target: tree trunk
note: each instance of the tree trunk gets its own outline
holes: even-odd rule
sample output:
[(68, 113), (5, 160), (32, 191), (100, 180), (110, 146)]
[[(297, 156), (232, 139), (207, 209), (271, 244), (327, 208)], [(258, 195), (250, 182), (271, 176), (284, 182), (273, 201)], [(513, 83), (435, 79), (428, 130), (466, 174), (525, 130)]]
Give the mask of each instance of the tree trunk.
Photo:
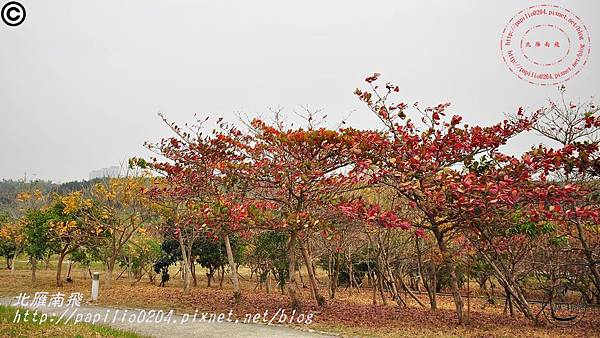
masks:
[(463, 324), (468, 322), (468, 319), (463, 310), (464, 304), (460, 292), (458, 285), (458, 279), (456, 273), (456, 268), (453, 260), (449, 251), (448, 250), (442, 233), (435, 229), (434, 228), (434, 233), (436, 236), (437, 242), (445, 264), (448, 269), (450, 277), (450, 282), (452, 295), (454, 300), (457, 318), (459, 324)]
[(430, 284), (431, 292), (431, 300), (430, 298), (431, 305), (431, 309), (433, 310), (437, 310), (437, 268), (435, 264), (436, 263), (432, 261), (430, 265), (431, 267), (431, 286)]
[(68, 266), (67, 279), (69, 280), (71, 277), (72, 264), (73, 264), (72, 260), (69, 260), (68, 262)]
[(132, 261), (131, 257), (127, 256), (127, 275), (128, 279), (132, 277)]
[(63, 286), (61, 273), (62, 269), (62, 264), (64, 259), (66, 255), (66, 252), (61, 252), (58, 259), (57, 268), (56, 281), (56, 285), (57, 287), (61, 287)]
[(306, 288), (306, 285), (303, 278), (301, 270), (301, 267), (299, 267), (297, 271), (298, 272), (298, 276), (299, 276), (302, 287), (302, 288)]
[(220, 279), (219, 283), (219, 287), (221, 288), (223, 287), (224, 275), (225, 273), (224, 268), (225, 267), (221, 266), (219, 272)]
[(384, 285), (382, 275), (378, 268), (377, 276), (378, 286), (380, 294), (383, 304), (387, 306), (388, 304), (387, 300), (385, 297), (384, 289)]
[(398, 279), (402, 288), (422, 307), (426, 307), (418, 298), (408, 287), (403, 280), (402, 277), (399, 277)]
[(316, 279), (315, 273), (313, 269), (312, 260), (310, 254), (304, 241), (300, 241), (300, 245), (302, 253), (308, 273), (309, 277), (309, 281), (311, 286), (311, 292), (313, 297), (317, 303), (321, 307), (325, 305), (325, 298), (320, 294), (317, 280)]
[(400, 306), (406, 306), (406, 304), (402, 298), (398, 290), (396, 283), (396, 279), (389, 265), (389, 262), (386, 250), (383, 242), (379, 233), (377, 235), (377, 242), (379, 247), (378, 254), (378, 263), (381, 269), (383, 269), (382, 274), (383, 279), (389, 282), (389, 286), (390, 286), (394, 301)]
[(333, 296), (334, 298), (336, 293), (337, 293), (339, 278), (341, 268), (341, 264), (339, 254), (336, 254), (335, 257), (335, 269), (333, 277)]
[[(417, 236), (415, 236), (415, 243), (417, 254), (417, 262), (419, 274), (422, 281), (424, 287), (426, 291), (430, 302), (430, 306), (431, 310), (437, 310), (437, 304), (436, 300), (435, 291), (436, 283), (432, 279), (431, 284), (427, 281), (427, 277), (424, 272), (421, 249), (420, 248), (420, 238)], [(433, 266), (433, 273), (432, 275), (434, 280), (436, 277), (435, 270)], [(431, 264), (433, 265), (433, 261)]]
[(271, 275), (270, 270), (267, 270), (266, 273), (266, 290), (267, 294), (270, 294), (271, 292)]
[(112, 284), (112, 280), (116, 259), (115, 257), (111, 257), (108, 262), (107, 265), (106, 282), (105, 287), (108, 289), (110, 289)]
[(213, 278), (214, 273), (214, 269), (210, 268), (209, 267), (209, 271), (206, 273), (207, 277), (207, 287), (211, 287), (211, 281)]
[(291, 232), (287, 247), (288, 259), (288, 280), (286, 285), (288, 294), (290, 296), (291, 304), (291, 308), (296, 310), (300, 310), (302, 304), (298, 296), (297, 286), (295, 281), (296, 263), (296, 255), (295, 250), (297, 237), (297, 233), (295, 230)]
[(226, 234), (224, 238), (227, 255), (229, 265), (231, 272), (231, 278), (234, 290), (234, 300), (239, 301), (241, 297), (241, 292), (239, 284), (236, 265), (233, 254), (230, 242), (229, 234)]
[(328, 290), (330, 299), (334, 299), (333, 284), (333, 264), (332, 260), (333, 258), (333, 254), (334, 253), (330, 252), (328, 258), (328, 270), (327, 268), (328, 276)]
[(588, 262), (588, 266), (591, 272), (593, 278), (592, 279), (597, 291), (600, 295), (600, 272), (598, 266), (598, 261), (594, 258), (592, 250), (591, 250), (587, 239), (585, 235), (584, 230), (580, 222), (576, 221), (576, 225), (578, 232), (578, 237), (583, 249), (585, 255)]
[(15, 249), (15, 250), (12, 261), (11, 270), (11, 274), (14, 274), (16, 268), (15, 268), (17, 260), (17, 257), (19, 253), (18, 250)]
[(183, 287), (183, 291), (185, 294), (189, 293), (190, 289), (191, 282), (190, 277), (191, 277), (189, 260), (187, 252), (187, 249), (182, 236), (181, 230), (178, 235), (178, 238), (182, 255), (182, 267)]
[(353, 263), (351, 258), (350, 249), (348, 249), (349, 254), (348, 255), (348, 268), (349, 282), (348, 280), (349, 286), (349, 294), (352, 295), (353, 291)]
[(35, 258), (31, 258), (30, 262), (31, 262), (32, 269), (32, 273), (31, 277), (32, 283), (35, 283), (36, 281), (36, 277), (37, 263), (37, 259)]
[(375, 278), (372, 274), (370, 270), (369, 269), (368, 275), (369, 283), (372, 289), (372, 303), (373, 305), (377, 305), (377, 286), (375, 282)]
[(197, 278), (195, 270), (195, 262), (194, 264), (195, 258), (193, 257), (189, 260), (191, 261), (190, 265), (191, 269), (191, 273), (193, 285), (195, 287), (197, 287)]
[(506, 313), (508, 308), (508, 312), (509, 311), (511, 317), (514, 317), (513, 303), (511, 298), (511, 294), (505, 286), (505, 292), (506, 296), (505, 303), (504, 313)]
[(493, 268), (494, 275), (500, 284), (504, 287), (506, 292), (512, 296), (512, 301), (523, 314), (526, 318), (532, 321), (533, 323), (538, 324), (539, 320), (537, 318), (534, 314), (526, 298), (523, 293), (521, 288), (514, 282), (512, 278), (508, 272), (503, 272), (494, 261), (494, 260), (487, 255), (484, 251), (480, 249), (480, 253), (484, 260)]

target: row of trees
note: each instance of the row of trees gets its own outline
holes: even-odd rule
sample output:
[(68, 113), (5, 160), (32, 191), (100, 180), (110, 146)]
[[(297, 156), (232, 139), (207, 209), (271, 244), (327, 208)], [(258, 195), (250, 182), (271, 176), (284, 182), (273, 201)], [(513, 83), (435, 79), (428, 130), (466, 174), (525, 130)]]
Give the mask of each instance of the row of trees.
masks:
[[(63, 286), (62, 271), (63, 261), (68, 257), (89, 267), (92, 261), (101, 261), (106, 265), (107, 286), (110, 287), (113, 272), (118, 261), (145, 259), (145, 263), (138, 268), (146, 269), (160, 253), (160, 242), (145, 233), (155, 217), (152, 207), (143, 191), (148, 184), (148, 178), (141, 176), (127, 176), (115, 178), (98, 181), (84, 190), (77, 190), (60, 194), (56, 192), (45, 193), (33, 183), (26, 186), (26, 189), (17, 195), (15, 208), (2, 214), (0, 221), (1, 254), (6, 257), (7, 263), (14, 270), (16, 257), (22, 253), (27, 254), (32, 270), (32, 280), (36, 281), (36, 270), (40, 261), (46, 261), (47, 266), (51, 256), (57, 255), (56, 276), (56, 286)], [(153, 247), (157, 248), (149, 256), (147, 251)]]
[[(206, 268), (209, 285), (217, 272), (223, 281), (227, 265), (236, 300), (242, 296), (238, 272), (241, 263), (251, 268), (259, 286), (270, 292), (272, 279), (289, 296), (294, 309), (302, 306), (297, 277), (308, 286), (313, 301), (325, 307), (324, 283), (329, 298), (335, 298), (339, 285), (345, 285), (352, 293), (370, 285), (374, 303), (393, 301), (405, 307), (403, 292), (424, 307), (416, 292), (425, 291), (432, 309), (437, 309), (437, 294), (447, 289), (452, 294), (459, 323), (467, 321), (461, 289), (466, 277), (475, 279), (493, 302), (492, 289), (499, 285), (512, 315), (514, 307), (533, 322), (538, 320), (529, 300), (566, 281), (578, 287), (589, 303), (600, 303), (600, 237), (597, 188), (599, 170), (597, 133), (600, 123), (593, 103), (551, 102), (549, 108), (527, 114), (521, 109), (503, 122), (487, 127), (465, 125), (459, 115), (447, 116), (448, 103), (426, 108), (393, 101), (400, 89), (393, 84), (378, 85), (378, 73), (366, 79), (368, 89), (354, 92), (383, 124), (381, 130), (361, 130), (341, 125), (333, 130), (323, 127), (324, 122), (308, 112), (304, 127), (289, 126), (278, 112), (271, 123), (255, 118), (240, 128), (219, 120), (212, 130), (204, 119), (183, 128), (164, 119), (173, 136), (146, 145), (157, 157), (131, 159), (129, 165), (146, 173), (98, 182), (85, 191), (51, 196), (42, 194), (22, 196), (19, 217), (6, 217), (0, 232), (3, 252), (27, 252), (35, 272), (35, 263), (52, 252), (62, 261), (67, 254), (105, 262), (108, 284), (120, 259), (150, 273), (151, 266), (163, 275), (162, 285), (168, 280), (168, 266), (179, 262), (185, 293), (196, 284), (195, 262)], [(559, 143), (556, 149), (539, 144), (520, 156), (505, 155), (500, 148), (517, 136), (533, 129)], [(327, 281), (319, 280), (318, 268), (327, 271)], [(61, 284), (61, 263), (57, 270), (57, 284)]]
[[(301, 305), (295, 279), (300, 260), (307, 271), (311, 295), (319, 305), (325, 305), (314, 263), (319, 257), (327, 259), (330, 296), (334, 296), (339, 276), (340, 254), (350, 263), (361, 250), (367, 251), (368, 277), (385, 302), (384, 291), (402, 306), (401, 290), (411, 291), (404, 280), (410, 265), (429, 294), (431, 308), (436, 309), (436, 286), (444, 282), (452, 293), (459, 322), (467, 321), (460, 289), (459, 265), (486, 267), (484, 282), (491, 276), (503, 287), (512, 313), (513, 305), (529, 319), (537, 321), (527, 297), (534, 287), (529, 283), (534, 275), (541, 284), (548, 285), (568, 279), (581, 286), (590, 301), (598, 301), (600, 287), (598, 275), (598, 200), (596, 195), (598, 179), (598, 141), (593, 139), (600, 125), (594, 104), (552, 103), (548, 109), (527, 114), (521, 109), (512, 117), (490, 127), (468, 126), (459, 115), (447, 116), (448, 103), (422, 109), (418, 106), (390, 102), (400, 88), (388, 83), (381, 87), (377, 85), (379, 74), (366, 79), (370, 90), (356, 90), (356, 94), (383, 124), (383, 130), (360, 130), (349, 127), (326, 129), (310, 113), (303, 128), (292, 128), (277, 114), (272, 124), (258, 119), (251, 120), (241, 129), (219, 121), (215, 129), (207, 131), (205, 120), (183, 128), (164, 120), (175, 135), (146, 146), (160, 156), (148, 160), (134, 158), (131, 164), (159, 174), (149, 191), (150, 198), (161, 206), (171, 231), (179, 242), (185, 279), (184, 290), (189, 290), (194, 242), (207, 232), (224, 240), (236, 297), (241, 294), (236, 275), (237, 267), (229, 242), (233, 235), (249, 238), (276, 233), (284, 236), (287, 267), (285, 286), (295, 308)], [(519, 157), (502, 153), (500, 148), (517, 135), (533, 129), (561, 143), (556, 150), (539, 144)], [(349, 287), (362, 283), (353, 276), (353, 263), (348, 265)], [(407, 244), (416, 248), (409, 257), (402, 257)], [(446, 281), (440, 280), (439, 270), (444, 272)], [(561, 261), (549, 257), (573, 257)]]

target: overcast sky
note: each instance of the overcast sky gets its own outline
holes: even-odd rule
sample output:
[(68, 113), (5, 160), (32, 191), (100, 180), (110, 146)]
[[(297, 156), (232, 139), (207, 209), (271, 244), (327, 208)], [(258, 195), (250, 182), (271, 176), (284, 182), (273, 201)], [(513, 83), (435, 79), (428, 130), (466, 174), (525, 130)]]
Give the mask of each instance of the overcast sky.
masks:
[[(350, 124), (363, 129), (379, 125), (353, 94), (354, 89), (364, 84), (363, 79), (374, 72), (381, 72), (384, 80), (399, 84), (404, 101), (432, 105), (452, 101), (451, 113), (462, 114), (469, 123), (491, 124), (521, 106), (535, 109), (557, 94), (556, 87), (531, 85), (514, 76), (502, 60), (499, 45), (502, 30), (513, 15), (533, 3), (526, 1), (465, 1), (281, 1), (162, 1), (140, 0), (136, 1), (20, 0), (27, 10), (26, 22), (17, 27), (9, 27), (0, 22), (0, 178), (38, 177), (62, 182), (87, 178), (91, 170), (118, 164), (132, 156), (147, 155), (142, 145), (144, 141), (155, 141), (170, 134), (156, 114), (160, 110), (170, 119), (180, 123), (191, 121), (194, 113), (236, 120), (239, 113), (264, 114), (268, 107), (283, 107), (289, 113), (303, 105), (324, 109), (331, 120), (339, 120), (351, 113)], [(591, 54), (581, 73), (566, 83), (569, 96), (586, 98), (600, 94), (600, 35), (600, 1), (547, 1), (567, 8), (577, 14), (586, 25), (592, 41)], [(532, 134), (518, 138), (506, 151), (519, 152), (540, 141)]]

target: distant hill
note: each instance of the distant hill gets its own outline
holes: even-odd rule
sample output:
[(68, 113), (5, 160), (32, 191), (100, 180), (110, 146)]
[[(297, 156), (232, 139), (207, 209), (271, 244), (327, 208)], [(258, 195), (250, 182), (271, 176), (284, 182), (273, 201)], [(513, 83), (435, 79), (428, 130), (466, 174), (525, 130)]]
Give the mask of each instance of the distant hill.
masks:
[(19, 193), (23, 191), (29, 191), (39, 189), (45, 194), (53, 192), (64, 194), (74, 191), (86, 189), (102, 179), (91, 179), (93, 180), (75, 181), (58, 184), (48, 181), (44, 181), (40, 180), (25, 182), (22, 180), (4, 180), (0, 181), (0, 210), (11, 211), (15, 206), (16, 198)]

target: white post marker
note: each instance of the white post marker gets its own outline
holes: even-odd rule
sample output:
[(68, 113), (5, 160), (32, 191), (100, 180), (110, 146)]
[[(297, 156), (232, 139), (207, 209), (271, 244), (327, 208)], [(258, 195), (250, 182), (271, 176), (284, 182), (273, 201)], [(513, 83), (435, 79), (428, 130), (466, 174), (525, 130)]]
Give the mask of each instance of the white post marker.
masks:
[(99, 278), (100, 274), (98, 272), (94, 272), (93, 275), (92, 286), (91, 297), (93, 301), (97, 301), (98, 300), (99, 290)]

